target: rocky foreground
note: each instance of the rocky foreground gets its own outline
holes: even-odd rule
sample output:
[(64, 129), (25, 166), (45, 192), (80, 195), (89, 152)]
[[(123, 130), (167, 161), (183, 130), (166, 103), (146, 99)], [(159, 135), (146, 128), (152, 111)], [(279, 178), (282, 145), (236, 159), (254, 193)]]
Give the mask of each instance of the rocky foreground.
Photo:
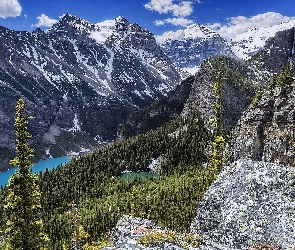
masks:
[(117, 249), (149, 249), (153, 250), (168, 249), (168, 250), (189, 249), (209, 250), (214, 249), (234, 250), (243, 249), (283, 249), (294, 250), (295, 244), (295, 168), (290, 166), (286, 166), (270, 163), (246, 160), (239, 160), (227, 166), (226, 166), (218, 178), (211, 186), (204, 196), (199, 205), (196, 216), (191, 225), (191, 233), (200, 237), (198, 246), (179, 240), (171, 242), (167, 241), (163, 242), (156, 241), (148, 246), (138, 245), (138, 240), (144, 235), (154, 232), (166, 232), (151, 221), (130, 216), (123, 216), (118, 222), (113, 231), (113, 235), (114, 247), (105, 247), (104, 250)]

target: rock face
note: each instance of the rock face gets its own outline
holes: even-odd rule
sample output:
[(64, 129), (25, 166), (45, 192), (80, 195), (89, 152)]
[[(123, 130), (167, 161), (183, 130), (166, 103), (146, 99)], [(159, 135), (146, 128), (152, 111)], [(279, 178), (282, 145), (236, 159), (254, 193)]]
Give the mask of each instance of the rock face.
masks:
[(114, 247), (106, 247), (102, 250), (128, 250), (132, 249), (141, 250), (145, 249), (146, 250), (184, 250), (180, 247), (171, 243), (165, 243), (161, 246), (157, 246), (145, 247), (141, 245), (137, 244), (138, 239), (145, 234), (153, 230), (161, 230), (161, 228), (152, 222), (146, 219), (143, 219), (126, 215), (123, 215), (120, 219), (115, 227), (112, 232), (112, 239), (114, 243)]
[(256, 108), (249, 108), (243, 115), (237, 125), (233, 133), (233, 140), (231, 146), (233, 160), (242, 158), (246, 158), (254, 160), (278, 163), (286, 165), (294, 165), (294, 148), (293, 144), (295, 139), (294, 131), (295, 111), (295, 82), (291, 85), (286, 87), (278, 87), (271, 91), (272, 90), (266, 90)]
[(194, 82), (188, 99), (184, 108), (184, 112), (188, 112), (191, 108), (196, 108), (208, 119), (214, 116), (213, 104), (216, 103), (216, 99), (213, 95), (212, 86), (216, 81), (217, 72), (219, 71), (222, 73), (224, 86), (223, 95), (224, 116), (223, 117), (224, 126), (227, 128), (236, 124), (240, 117), (243, 111), (247, 109), (252, 100), (253, 94), (254, 93), (251, 81), (255, 79), (251, 70), (244, 63), (229, 57), (220, 56), (222, 57), (214, 57), (209, 59), (203, 63), (199, 71), (196, 73)]
[[(237, 57), (245, 60), (249, 59), (265, 48), (273, 50), (275, 50), (277, 46), (280, 46), (289, 42), (289, 40), (278, 39), (278, 40), (274, 42), (278, 37), (285, 33), (286, 35), (286, 30), (292, 29), (295, 25), (295, 21), (292, 20), (287, 22), (283, 22), (280, 24), (274, 25), (270, 27), (264, 27), (254, 28), (249, 30), (244, 33), (240, 34), (235, 37), (230, 41), (232, 49)], [(282, 58), (287, 55), (281, 49), (281, 56), (282, 56), (278, 62), (279, 63)], [(269, 57), (271, 58), (275, 61), (274, 57)]]
[(287, 63), (289, 59), (295, 60), (295, 27), (277, 32), (274, 36), (267, 39), (263, 48), (263, 49), (249, 60), (249, 64), (253, 67), (258, 69), (261, 71), (271, 72), (276, 73), (280, 73), (282, 68), (286, 67)]
[(37, 29), (31, 33), (13, 31), (0, 26), (0, 115), (1, 137), (0, 163), (7, 155), (1, 155), (5, 150), (10, 151), (14, 146), (13, 123), (16, 100), (21, 96), (25, 101), (29, 114), (35, 117), (30, 130), (33, 135), (35, 144), (42, 148), (38, 154), (43, 155), (46, 147), (51, 155), (63, 154), (68, 145), (60, 145), (59, 150), (53, 150), (52, 141), (45, 141), (52, 125), (60, 130), (60, 140), (56, 140), (57, 145), (61, 140), (63, 144), (72, 136), (64, 133), (69, 132), (74, 134), (79, 132), (78, 146), (88, 147), (89, 142), (96, 144), (94, 137), (98, 141), (115, 139), (117, 125), (134, 110), (145, 107), (155, 100), (164, 96), (177, 85), (186, 74), (176, 68), (157, 44), (154, 35), (142, 28), (137, 24), (132, 24), (122, 17), (99, 24), (93, 24), (72, 15), (67, 14), (47, 31)]
[(204, 250), (211, 249), (247, 249), (256, 244), (267, 244), (285, 249), (293, 249), (295, 245), (295, 239), (294, 235), (295, 231), (295, 215), (294, 211), (295, 207), (295, 168), (263, 162), (257, 162), (244, 160), (240, 160), (226, 167), (205, 194), (199, 205), (196, 218), (191, 225), (191, 231), (200, 234), (203, 238), (200, 249)]

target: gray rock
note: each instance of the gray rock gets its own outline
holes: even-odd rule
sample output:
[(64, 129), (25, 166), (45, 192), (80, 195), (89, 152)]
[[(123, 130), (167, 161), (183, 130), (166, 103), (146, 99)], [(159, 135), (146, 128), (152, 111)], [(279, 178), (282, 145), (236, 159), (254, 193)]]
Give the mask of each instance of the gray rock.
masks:
[(295, 215), (294, 211), (295, 207), (294, 191), (295, 175), (295, 168), (263, 162), (258, 162), (243, 160), (239, 160), (225, 167), (222, 172), (206, 193), (199, 204), (196, 217), (191, 225), (191, 232), (199, 233), (203, 238), (200, 249), (247, 249), (255, 244), (267, 244), (279, 247), (283, 249), (293, 249), (295, 245)]
[(167, 242), (160, 246), (155, 246), (145, 247), (141, 245), (137, 244), (137, 240), (148, 232), (152, 230), (163, 230), (161, 228), (151, 221), (146, 219), (139, 218), (127, 215), (123, 215), (117, 223), (116, 227), (112, 231), (112, 240), (114, 243), (114, 247), (106, 247), (102, 250), (109, 250), (113, 249), (120, 250), (127, 250), (131, 249), (136, 250), (136, 249), (141, 250), (141, 249), (148, 250), (165, 250), (163, 249), (172, 250), (184, 250), (180, 247), (171, 243)]
[(295, 136), (293, 132), (294, 128), (295, 100), (295, 83), (285, 88), (278, 87), (271, 91), (269, 90), (264, 92), (261, 99), (256, 108), (249, 107), (243, 114), (234, 130), (232, 140), (228, 148), (232, 153), (232, 159), (237, 160), (241, 158), (246, 158), (254, 160), (262, 160), (267, 162), (271, 162), (288, 165), (294, 165), (294, 148), (292, 144), (295, 140)]

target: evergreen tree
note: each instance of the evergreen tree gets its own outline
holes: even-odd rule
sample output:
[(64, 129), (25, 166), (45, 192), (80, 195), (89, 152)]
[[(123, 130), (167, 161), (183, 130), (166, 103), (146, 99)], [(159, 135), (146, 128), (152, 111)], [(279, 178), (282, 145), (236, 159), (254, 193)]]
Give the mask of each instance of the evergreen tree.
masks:
[(85, 231), (83, 226), (81, 223), (81, 217), (78, 210), (77, 205), (73, 202), (72, 201), (71, 207), (71, 211), (73, 215), (72, 222), (73, 231), (72, 236), (72, 248), (70, 249), (76, 250), (80, 250), (84, 249), (83, 246), (84, 241), (89, 237), (89, 234)]
[(287, 65), (285, 69), (283, 69), (279, 76), (279, 78), (277, 84), (278, 86), (283, 87), (290, 85), (294, 80), (294, 71), (291, 64), (291, 61), (289, 60)]
[(6, 243), (6, 250), (35, 250), (46, 249), (45, 244), (48, 239), (43, 231), (43, 225), (40, 216), (41, 203), (40, 198), (41, 194), (39, 188), (37, 175), (32, 174), (31, 167), (32, 163), (30, 159), (33, 155), (33, 151), (30, 147), (28, 140), (32, 137), (27, 131), (28, 120), (32, 117), (27, 117), (24, 112), (25, 105), (23, 100), (19, 99), (16, 106), (15, 130), (16, 140), (16, 149), (17, 155), (15, 159), (11, 160), (11, 165), (19, 167), (9, 180), (8, 189), (9, 191), (4, 208), (8, 218), (6, 225), (7, 240)]
[(224, 134), (222, 122), (223, 112), (222, 98), (223, 86), (222, 77), (219, 71), (217, 75), (216, 81), (213, 85), (213, 94), (216, 99), (216, 102), (213, 107), (215, 112), (215, 117), (210, 120), (210, 121), (214, 128), (213, 134), (214, 136), (213, 146), (213, 150), (209, 167), (212, 172), (212, 178), (216, 178), (218, 173), (222, 170), (223, 164), (224, 163), (223, 152), (225, 144)]
[(220, 72), (218, 72), (217, 76), (216, 81), (213, 85), (213, 94), (216, 99), (216, 103), (213, 106), (213, 108), (215, 112), (215, 117), (211, 119), (211, 123), (213, 124), (214, 130), (214, 136), (219, 135), (221, 134), (223, 129), (222, 120), (223, 114), (222, 103), (222, 99), (223, 85), (222, 78)]

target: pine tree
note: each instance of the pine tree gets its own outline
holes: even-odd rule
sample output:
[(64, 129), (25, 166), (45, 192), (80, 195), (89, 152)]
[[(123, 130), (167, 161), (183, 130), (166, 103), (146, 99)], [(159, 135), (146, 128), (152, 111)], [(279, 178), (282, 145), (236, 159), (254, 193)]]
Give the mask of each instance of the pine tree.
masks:
[(286, 68), (282, 70), (282, 71), (279, 76), (279, 78), (277, 84), (278, 86), (283, 87), (290, 85), (294, 80), (294, 71), (292, 67), (291, 61), (289, 59)]
[(46, 249), (45, 245), (48, 240), (43, 231), (43, 225), (40, 216), (41, 203), (40, 198), (41, 195), (38, 184), (38, 179), (37, 175), (33, 174), (31, 168), (32, 163), (30, 159), (33, 155), (33, 151), (30, 147), (28, 140), (30, 140), (31, 136), (27, 131), (28, 121), (32, 117), (27, 117), (24, 112), (25, 105), (23, 100), (19, 99), (16, 106), (15, 128), (16, 142), (16, 149), (17, 155), (15, 159), (11, 160), (10, 164), (13, 166), (18, 166), (18, 170), (13, 174), (9, 180), (8, 189), (9, 191), (4, 208), (8, 218), (6, 225), (7, 240), (6, 243), (6, 250), (35, 250)]
[(220, 73), (219, 71), (217, 76), (216, 81), (213, 85), (213, 94), (216, 99), (216, 102), (213, 107), (215, 112), (215, 117), (210, 120), (210, 121), (214, 128), (213, 135), (214, 135), (213, 150), (209, 167), (212, 172), (212, 178), (216, 178), (218, 173), (221, 171), (224, 163), (223, 153), (225, 144), (224, 134), (222, 122), (223, 112), (222, 98), (223, 86), (222, 78)]
[(80, 250), (84, 249), (83, 246), (83, 244), (88, 237), (89, 239), (89, 234), (85, 231), (83, 226), (81, 223), (81, 217), (79, 213), (77, 205), (73, 201), (71, 205), (71, 211), (73, 216), (72, 221), (73, 232), (72, 235), (72, 248), (70, 249), (76, 250)]

